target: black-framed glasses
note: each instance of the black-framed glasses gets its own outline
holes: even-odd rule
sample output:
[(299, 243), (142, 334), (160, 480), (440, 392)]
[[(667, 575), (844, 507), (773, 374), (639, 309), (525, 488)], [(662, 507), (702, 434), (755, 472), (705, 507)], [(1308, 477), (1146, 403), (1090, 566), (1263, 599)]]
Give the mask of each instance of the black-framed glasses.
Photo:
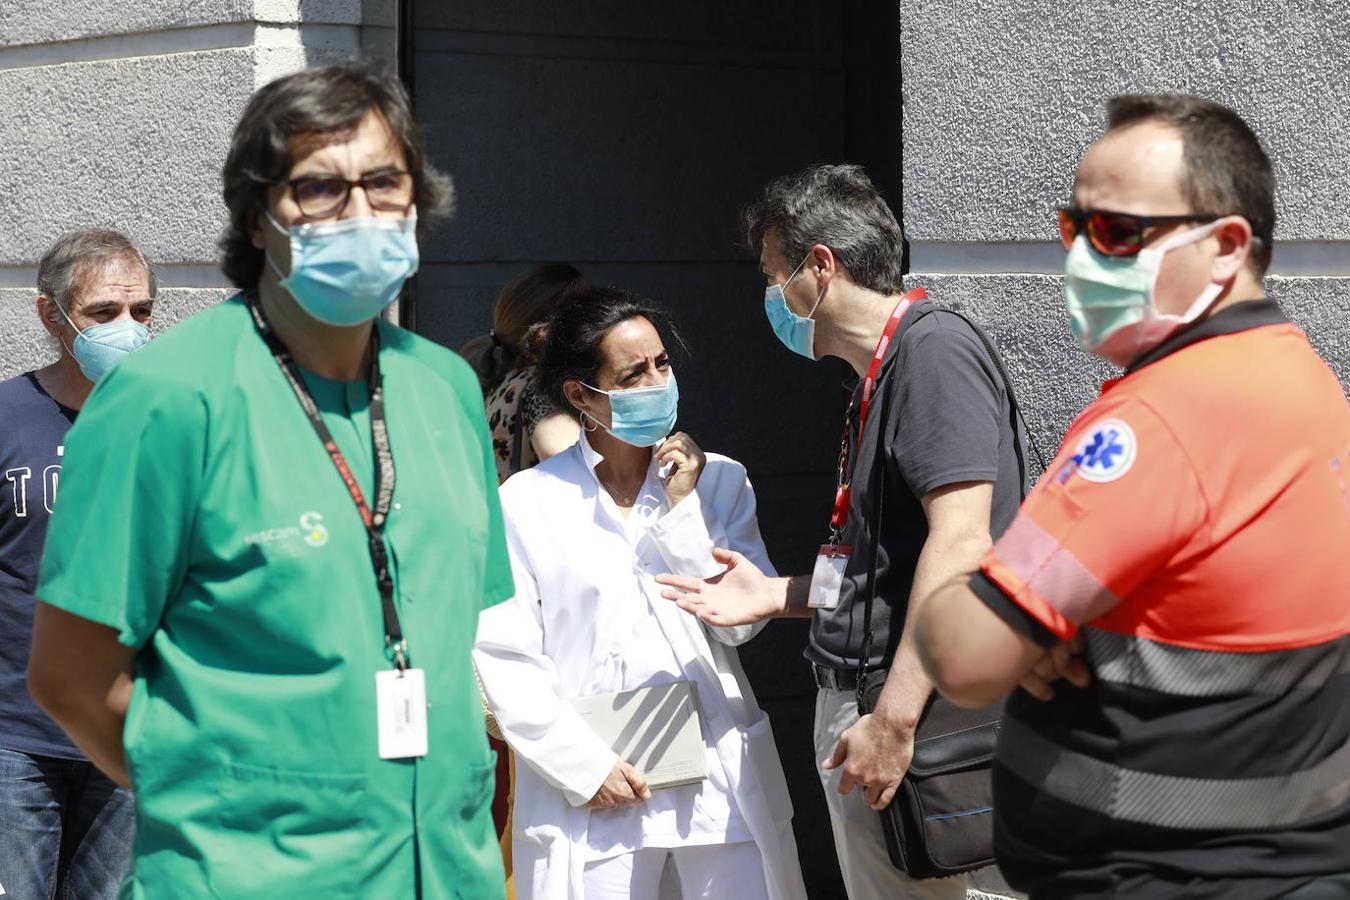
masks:
[(1143, 216), (1110, 211), (1066, 206), (1058, 209), (1058, 219), (1063, 246), (1068, 251), (1079, 234), (1086, 234), (1091, 246), (1104, 256), (1125, 257), (1137, 255), (1144, 246), (1144, 231), (1151, 227), (1185, 222), (1208, 223), (1223, 217), (1219, 215), (1201, 213), (1159, 216)]
[(414, 178), (406, 171), (391, 170), (366, 175), (355, 181), (336, 176), (309, 176), (292, 179), (285, 182), (302, 214), (311, 218), (323, 218), (340, 214), (345, 208), (350, 197), (351, 189), (358, 186), (362, 188), (372, 209), (377, 211), (406, 213), (414, 202)]

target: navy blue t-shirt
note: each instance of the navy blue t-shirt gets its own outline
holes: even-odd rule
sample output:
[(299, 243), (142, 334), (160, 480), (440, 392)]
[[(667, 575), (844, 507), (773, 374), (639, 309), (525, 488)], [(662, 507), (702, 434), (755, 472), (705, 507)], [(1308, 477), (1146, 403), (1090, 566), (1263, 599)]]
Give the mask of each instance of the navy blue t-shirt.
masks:
[(25, 687), (40, 559), (59, 482), (64, 439), (76, 416), (76, 411), (59, 404), (42, 389), (33, 372), (0, 383), (0, 486), (0, 748), (32, 754), (82, 760), (83, 756), (59, 726), (35, 705)]

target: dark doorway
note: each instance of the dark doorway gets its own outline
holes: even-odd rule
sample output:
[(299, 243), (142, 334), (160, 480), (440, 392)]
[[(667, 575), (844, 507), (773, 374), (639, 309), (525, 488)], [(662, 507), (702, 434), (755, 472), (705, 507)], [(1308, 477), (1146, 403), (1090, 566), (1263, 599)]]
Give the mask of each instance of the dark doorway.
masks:
[[(673, 312), (691, 348), (690, 358), (678, 362), (682, 397), (680, 426), (708, 448), (744, 462), (758, 494), (761, 528), (775, 563), (784, 574), (808, 571), (828, 518), (846, 371), (834, 362), (810, 364), (779, 347), (763, 319), (763, 282), (754, 259), (738, 243), (738, 212), (770, 178), (813, 162), (862, 162), (898, 209), (900, 170), (900, 78), (897, 6), (889, 0), (655, 3), (648, 0), (600, 0), (582, 5), (496, 0), (438, 3), (403, 0), (405, 71), (436, 162), (455, 177), (459, 213), (426, 244), (414, 299), (416, 330), (452, 348), (487, 330), (491, 301), (503, 282), (539, 260), (570, 261), (594, 282), (622, 285), (664, 304)], [(776, 622), (741, 652), (760, 701), (771, 717), (794, 797), (796, 831), (811, 898), (843, 897), (812, 747), (814, 688), (802, 657), (804, 622)]]

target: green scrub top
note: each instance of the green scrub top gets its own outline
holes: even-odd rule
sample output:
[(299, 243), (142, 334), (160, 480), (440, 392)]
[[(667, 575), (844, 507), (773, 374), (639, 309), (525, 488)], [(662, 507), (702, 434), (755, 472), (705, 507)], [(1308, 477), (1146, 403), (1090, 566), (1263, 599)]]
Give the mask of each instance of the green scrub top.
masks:
[[(363, 526), (355, 505), (239, 298), (190, 318), (129, 357), (98, 384), (67, 440), (61, 491), (48, 538), (38, 594), (43, 601), (117, 630), (122, 643), (139, 649), (123, 741), (138, 806), (134, 869), (123, 892), (136, 897), (305, 898), (495, 898), (504, 894), (502, 865), (490, 815), (494, 767), (470, 660), (479, 610), (509, 597), (513, 590), (496, 489), (495, 467), (477, 380), (461, 358), (408, 332), (379, 322), (387, 421), (398, 479), (385, 532), (411, 664), (425, 670), (430, 753), (418, 760), (380, 760), (377, 750), (375, 674), (388, 668), (380, 604)], [(373, 479), (367, 387), (305, 375), (327, 423), (369, 496)]]

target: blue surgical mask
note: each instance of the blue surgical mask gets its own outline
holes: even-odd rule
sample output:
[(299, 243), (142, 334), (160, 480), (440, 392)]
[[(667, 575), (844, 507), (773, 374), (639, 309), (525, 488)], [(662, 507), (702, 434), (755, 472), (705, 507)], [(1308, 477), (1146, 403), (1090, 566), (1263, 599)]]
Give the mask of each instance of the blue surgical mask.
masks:
[(126, 356), (144, 346), (149, 341), (149, 332), (146, 326), (132, 319), (120, 319), (95, 325), (83, 330), (79, 329), (58, 302), (54, 304), (77, 334), (71, 352), (83, 373), (91, 382), (96, 383)]
[(804, 317), (793, 312), (788, 305), (784, 293), (786, 284), (791, 282), (810, 256), (802, 260), (783, 285), (769, 285), (765, 292), (765, 312), (775, 334), (787, 348), (809, 359), (817, 359), (814, 349), (815, 313), (825, 295), (822, 290), (809, 314)]
[(404, 283), (418, 268), (419, 257), (415, 234), (416, 214), (401, 219), (367, 217), (301, 224), (283, 230), (270, 213), (264, 213), (273, 227), (290, 235), (291, 271), (286, 277), (268, 255), (268, 261), (286, 288), (304, 311), (317, 320), (333, 326), (356, 326), (377, 317), (398, 295)]
[(677, 418), (679, 393), (673, 370), (665, 384), (656, 386), (606, 391), (582, 382), (589, 390), (609, 395), (612, 423), (606, 430), (617, 439), (638, 447), (654, 447), (666, 438), (673, 429)]

